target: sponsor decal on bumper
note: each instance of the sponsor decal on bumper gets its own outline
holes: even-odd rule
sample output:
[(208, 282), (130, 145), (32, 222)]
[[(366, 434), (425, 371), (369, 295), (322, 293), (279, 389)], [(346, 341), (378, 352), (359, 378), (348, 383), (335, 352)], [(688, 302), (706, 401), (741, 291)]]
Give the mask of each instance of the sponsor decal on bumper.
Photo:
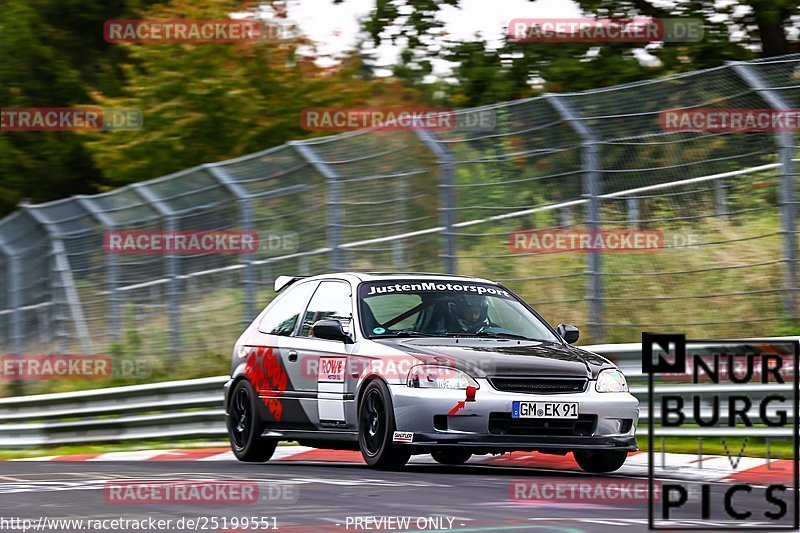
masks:
[(410, 443), (413, 441), (414, 433), (412, 432), (403, 432), (395, 431), (393, 435), (393, 442), (401, 442)]

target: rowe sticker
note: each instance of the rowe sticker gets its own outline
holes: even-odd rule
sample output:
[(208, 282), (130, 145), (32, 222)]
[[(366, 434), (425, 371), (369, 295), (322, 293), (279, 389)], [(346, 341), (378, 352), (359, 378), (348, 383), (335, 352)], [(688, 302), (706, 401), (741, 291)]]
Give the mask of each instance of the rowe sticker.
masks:
[(413, 437), (414, 433), (412, 432), (401, 432), (395, 431), (393, 435), (393, 442), (405, 442), (410, 443), (413, 441)]
[(337, 357), (320, 357), (318, 371), (318, 382), (341, 383), (345, 381), (345, 377), (346, 359)]

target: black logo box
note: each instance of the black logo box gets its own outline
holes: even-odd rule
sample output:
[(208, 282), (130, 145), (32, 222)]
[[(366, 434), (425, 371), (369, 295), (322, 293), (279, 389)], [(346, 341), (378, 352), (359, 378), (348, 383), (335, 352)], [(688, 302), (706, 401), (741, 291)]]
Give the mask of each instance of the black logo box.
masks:
[[(688, 530), (692, 531), (703, 530), (731, 530), (727, 527), (713, 527), (705, 525), (677, 527), (673, 525), (657, 528), (654, 518), (654, 483), (655, 479), (654, 464), (654, 375), (674, 373), (685, 374), (688, 355), (686, 346), (694, 344), (718, 345), (722, 346), (764, 344), (791, 346), (790, 352), (794, 355), (792, 374), (793, 378), (793, 428), (792, 437), (794, 454), (793, 459), (793, 500), (794, 508), (793, 525), (774, 526), (766, 528), (744, 527), (749, 531), (795, 531), (800, 529), (800, 452), (797, 447), (800, 442), (800, 368), (800, 341), (796, 341), (765, 338), (735, 339), (705, 339), (687, 340), (684, 334), (660, 334), (643, 332), (642, 337), (642, 371), (648, 375), (648, 524), (648, 530)], [(674, 346), (674, 359), (670, 360), (661, 357), (654, 363), (655, 346), (670, 355), (670, 346)]]

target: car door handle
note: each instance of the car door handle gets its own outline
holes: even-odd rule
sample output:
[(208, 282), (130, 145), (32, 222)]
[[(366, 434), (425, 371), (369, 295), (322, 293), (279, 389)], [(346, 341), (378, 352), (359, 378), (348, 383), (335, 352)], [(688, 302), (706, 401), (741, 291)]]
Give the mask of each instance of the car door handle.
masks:
[(288, 352), (288, 360), (291, 362), (296, 362), (298, 358), (298, 352), (293, 350), (292, 350)]

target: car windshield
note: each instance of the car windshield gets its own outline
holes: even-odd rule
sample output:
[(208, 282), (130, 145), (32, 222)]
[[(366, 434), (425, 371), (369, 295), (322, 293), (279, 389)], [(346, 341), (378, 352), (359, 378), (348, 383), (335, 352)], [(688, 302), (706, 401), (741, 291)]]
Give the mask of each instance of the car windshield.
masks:
[(403, 280), (361, 283), (358, 291), (361, 321), (363, 333), (370, 338), (414, 336), (455, 336), (511, 338), (559, 342), (557, 336), (534, 314), (529, 311), (512, 293), (498, 286), (470, 282)]

